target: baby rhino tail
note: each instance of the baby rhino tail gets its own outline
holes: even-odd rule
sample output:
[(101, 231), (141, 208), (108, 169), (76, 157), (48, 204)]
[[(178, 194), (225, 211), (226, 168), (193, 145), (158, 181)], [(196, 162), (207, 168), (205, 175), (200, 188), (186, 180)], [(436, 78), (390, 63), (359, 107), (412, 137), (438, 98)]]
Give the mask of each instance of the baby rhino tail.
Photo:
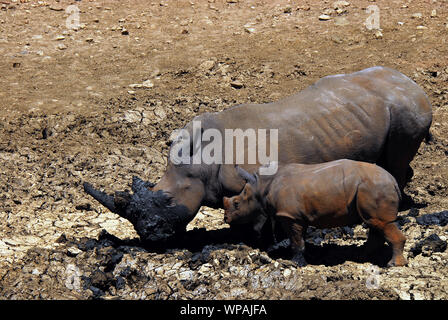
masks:
[(403, 200), (401, 191), (397, 182), (395, 178), (386, 170), (380, 167), (383, 172), (387, 175), (390, 180), (390, 182), (392, 182), (397, 195), (398, 195), (399, 204)]

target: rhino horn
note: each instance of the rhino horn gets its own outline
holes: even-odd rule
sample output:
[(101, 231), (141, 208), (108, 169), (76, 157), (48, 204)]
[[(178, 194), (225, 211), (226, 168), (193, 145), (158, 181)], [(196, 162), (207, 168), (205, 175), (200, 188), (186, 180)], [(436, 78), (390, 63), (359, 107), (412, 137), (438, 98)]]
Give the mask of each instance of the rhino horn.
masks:
[(236, 166), (237, 171), (239, 175), (249, 183), (253, 185), (255, 185), (257, 184), (257, 180), (256, 176), (251, 174), (239, 166)]
[(129, 204), (131, 200), (131, 195), (127, 192), (115, 192), (114, 196), (108, 194), (104, 192), (97, 190), (91, 185), (85, 182), (83, 185), (84, 187), (84, 191), (90, 195), (99, 202), (111, 211), (127, 219), (126, 209)]
[(84, 182), (83, 187), (84, 187), (84, 191), (95, 199), (111, 211), (114, 212), (116, 211), (114, 197), (98, 190), (94, 189), (92, 185), (86, 182)]
[(137, 176), (133, 176), (132, 179), (132, 191), (135, 193), (143, 189), (150, 189), (154, 187), (156, 185), (153, 183), (148, 181), (144, 181), (138, 177)]

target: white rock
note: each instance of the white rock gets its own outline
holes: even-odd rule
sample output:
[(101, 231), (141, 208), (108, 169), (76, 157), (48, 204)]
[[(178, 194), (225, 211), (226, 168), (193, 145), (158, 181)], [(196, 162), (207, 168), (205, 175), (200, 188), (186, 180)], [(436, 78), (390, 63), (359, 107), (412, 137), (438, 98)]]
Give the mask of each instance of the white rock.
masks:
[(79, 248), (72, 246), (73, 247), (69, 247), (67, 250), (69, 253), (75, 256), (82, 252)]
[(33, 269), (32, 272), (33, 275), (39, 275), (42, 273), (37, 269)]
[(211, 60), (207, 60), (207, 61), (202, 62), (199, 67), (201, 70), (210, 71), (215, 65), (215, 61)]
[(198, 273), (202, 275), (210, 273), (213, 269), (212, 265), (208, 263), (204, 264), (203, 264), (198, 271)]
[(323, 14), (318, 17), (318, 19), (323, 21), (330, 20), (331, 18), (329, 15)]
[(405, 291), (399, 291), (397, 292), (400, 298), (400, 299), (405, 300), (410, 300), (411, 298), (409, 293)]
[(160, 120), (164, 120), (162, 119), (166, 118), (166, 113), (163, 109), (162, 107), (158, 107), (154, 110), (154, 113)]
[(412, 292), (413, 294), (414, 300), (425, 300), (425, 297), (423, 293), (413, 290)]
[(189, 270), (188, 271), (184, 271), (179, 273), (179, 280), (184, 281), (192, 280), (194, 279), (194, 275), (193, 271)]
[(255, 28), (251, 27), (244, 27), (244, 30), (249, 33), (253, 33), (257, 30)]
[(335, 9), (342, 8), (346, 7), (350, 5), (350, 3), (346, 1), (335, 1), (333, 4), (333, 8)]
[(142, 85), (143, 88), (152, 88), (154, 85), (151, 80), (147, 80), (143, 82)]

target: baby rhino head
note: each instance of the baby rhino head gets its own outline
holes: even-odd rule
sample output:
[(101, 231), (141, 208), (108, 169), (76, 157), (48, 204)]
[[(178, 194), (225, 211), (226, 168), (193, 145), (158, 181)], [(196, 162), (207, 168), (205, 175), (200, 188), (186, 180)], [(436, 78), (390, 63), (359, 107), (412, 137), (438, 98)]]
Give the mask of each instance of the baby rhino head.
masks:
[(245, 187), (239, 195), (230, 198), (224, 197), (223, 200), (223, 204), (225, 212), (224, 217), (224, 221), (229, 224), (243, 224), (253, 220), (260, 209), (259, 203), (256, 197), (254, 187), (250, 183), (246, 183)]

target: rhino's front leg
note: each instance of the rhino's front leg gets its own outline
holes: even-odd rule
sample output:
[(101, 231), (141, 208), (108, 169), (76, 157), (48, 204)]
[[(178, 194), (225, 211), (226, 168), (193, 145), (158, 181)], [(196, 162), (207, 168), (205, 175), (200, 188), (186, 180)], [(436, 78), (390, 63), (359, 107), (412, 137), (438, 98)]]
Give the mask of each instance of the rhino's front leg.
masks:
[(290, 240), (293, 256), (291, 260), (298, 266), (306, 266), (307, 263), (304, 257), (305, 246), (304, 235), (306, 231), (306, 226), (304, 226), (299, 223), (288, 214), (280, 212), (276, 215), (282, 227), (287, 234)]

